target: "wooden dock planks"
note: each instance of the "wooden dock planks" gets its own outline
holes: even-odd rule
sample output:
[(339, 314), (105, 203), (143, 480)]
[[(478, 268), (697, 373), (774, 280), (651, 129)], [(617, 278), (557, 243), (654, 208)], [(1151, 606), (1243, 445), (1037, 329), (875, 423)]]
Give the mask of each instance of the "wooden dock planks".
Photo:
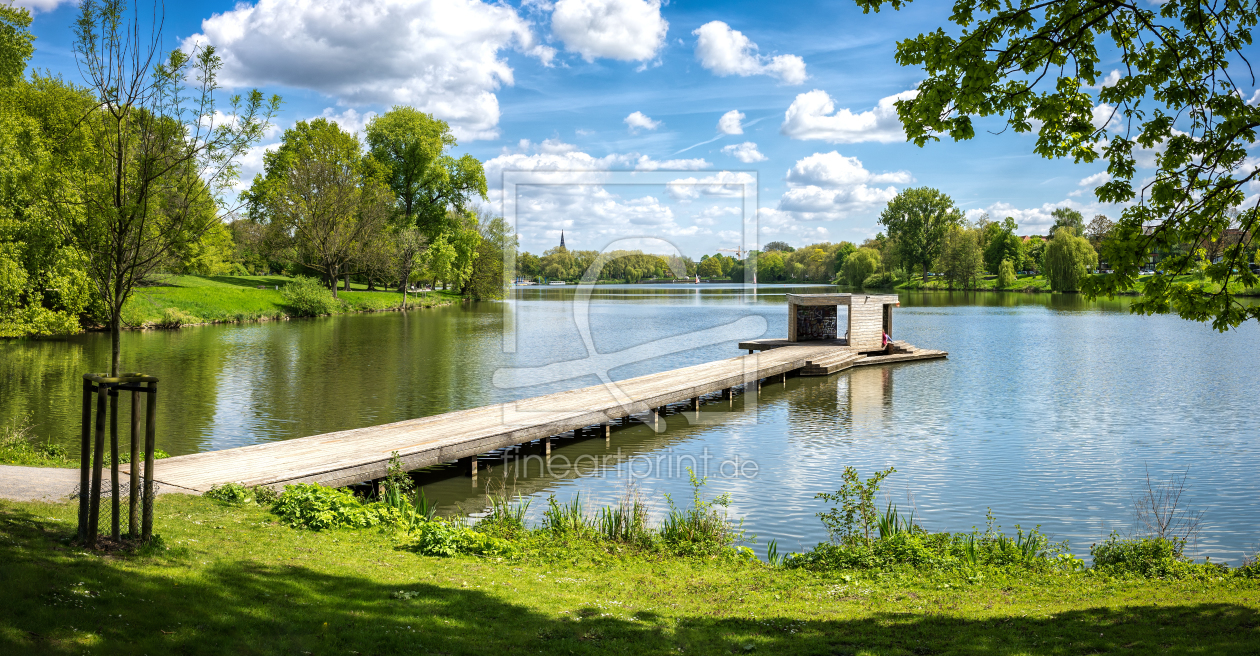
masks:
[(902, 354), (870, 357), (828, 344), (799, 344), (620, 381), (611, 386), (598, 385), (510, 402), (386, 424), (281, 441), (163, 459), (156, 464), (156, 479), (161, 483), (199, 491), (224, 482), (277, 486), (307, 481), (338, 486), (384, 477), (392, 452), (398, 452), (404, 467), (410, 470), (468, 457), (636, 414), (793, 371), (816, 375), (865, 364), (945, 357), (945, 352), (916, 350)]

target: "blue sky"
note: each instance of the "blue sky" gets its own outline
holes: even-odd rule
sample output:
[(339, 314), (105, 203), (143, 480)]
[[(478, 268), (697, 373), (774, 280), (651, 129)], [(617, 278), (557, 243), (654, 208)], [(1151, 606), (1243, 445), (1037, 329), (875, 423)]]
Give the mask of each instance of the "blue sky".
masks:
[[(1118, 216), (1118, 208), (1097, 205), (1092, 190), (1106, 166), (1044, 160), (1032, 154), (1032, 135), (988, 134), (1002, 124), (981, 121), (974, 140), (917, 147), (904, 141), (890, 104), (896, 95), (912, 91), (923, 73), (894, 63), (895, 41), (946, 25), (949, 7), (941, 2), (917, 2), (905, 11), (865, 15), (851, 2), (796, 2), (788, 12), (774, 2), (658, 3), (641, 0), (531, 0), (494, 5), (471, 0), (404, 2), (398, 0), (259, 0), (255, 2), (168, 3), (165, 20), (166, 48), (213, 42), (225, 60), (224, 78), (236, 91), (256, 87), (285, 98), (279, 128), (319, 115), (334, 118), (347, 129), (360, 130), (366, 118), (395, 104), (411, 104), (449, 121), (461, 139), (458, 149), (486, 162), (492, 189), (490, 203), (500, 208), (502, 171), (595, 169), (655, 171), (651, 182), (625, 184), (627, 180), (555, 173), (546, 180), (568, 184), (525, 189), (513, 209), (523, 249), (538, 252), (555, 244), (562, 228), (570, 247), (598, 249), (636, 237), (659, 237), (690, 256), (781, 239), (798, 246), (817, 241), (862, 240), (876, 234), (879, 211), (897, 190), (926, 184), (946, 192), (971, 215), (1015, 216), (1022, 234), (1044, 232), (1057, 205)], [(24, 0), (35, 12), (36, 66), (78, 77), (70, 47), (76, 5), (58, 0)], [(679, 180), (744, 183), (756, 176), (759, 232), (743, 230), (741, 198), (753, 185), (681, 187), (662, 183), (660, 171), (676, 171)], [(275, 135), (244, 160), (246, 182), (260, 168), (262, 149), (277, 141)]]

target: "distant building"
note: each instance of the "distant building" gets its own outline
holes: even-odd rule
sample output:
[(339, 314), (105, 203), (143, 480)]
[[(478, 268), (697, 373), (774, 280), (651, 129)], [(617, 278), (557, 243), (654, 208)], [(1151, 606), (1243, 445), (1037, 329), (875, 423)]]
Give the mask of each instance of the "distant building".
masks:
[(564, 232), (562, 229), (562, 232), (559, 245), (561, 249), (566, 249), (565, 245)]

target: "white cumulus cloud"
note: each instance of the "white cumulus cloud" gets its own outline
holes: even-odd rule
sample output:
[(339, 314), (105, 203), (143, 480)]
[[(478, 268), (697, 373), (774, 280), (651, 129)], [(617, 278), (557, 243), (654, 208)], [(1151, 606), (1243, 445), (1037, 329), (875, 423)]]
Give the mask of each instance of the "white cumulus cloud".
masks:
[(818, 153), (799, 160), (788, 172), (786, 178), (789, 188), (780, 199), (776, 210), (784, 216), (806, 221), (817, 220), (835, 220), (872, 211), (895, 197), (897, 190), (894, 186), (880, 187), (876, 185), (890, 183), (907, 184), (913, 179), (907, 171), (875, 174), (865, 169), (860, 160), (834, 152)]
[(661, 16), (659, 0), (560, 0), (555, 3), (552, 15), (552, 32), (564, 43), (567, 50), (577, 53), (589, 62), (597, 58), (606, 58), (625, 61), (641, 61), (651, 59), (663, 44), (669, 23)]
[(661, 122), (652, 119), (644, 114), (640, 111), (635, 111), (626, 117), (624, 121), (629, 127), (631, 131), (636, 131), (640, 129), (654, 130), (660, 126)]
[(744, 142), (740, 144), (734, 144), (728, 145), (722, 148), (723, 153), (735, 158), (744, 163), (753, 163), (767, 160), (768, 158), (757, 150), (757, 145), (753, 142)]
[(738, 198), (753, 190), (757, 182), (756, 176), (750, 173), (744, 172), (721, 171), (712, 175), (701, 177), (690, 177), (678, 179), (670, 182), (667, 186), (669, 194), (674, 198), (680, 200), (690, 200), (705, 196)]
[(311, 118), (323, 118), (335, 123), (343, 130), (353, 133), (362, 137), (367, 122), (377, 115), (376, 112), (370, 111), (361, 113), (352, 108), (348, 108), (336, 114), (332, 108), (325, 108), (321, 115)]
[(821, 140), (833, 143), (843, 143), (874, 142), (887, 143), (905, 140), (905, 135), (897, 115), (895, 104), (898, 100), (914, 98), (918, 95), (918, 90), (909, 90), (881, 99), (875, 108), (857, 113), (845, 108), (836, 111), (835, 102), (824, 90), (813, 90), (798, 95), (785, 113), (785, 120), (781, 127), (782, 134), (797, 140)]
[(1087, 186), (1092, 187), (1107, 183), (1111, 180), (1111, 176), (1107, 171), (1102, 171), (1086, 177), (1080, 180), (1079, 185), (1083, 187)]
[(721, 133), (729, 135), (737, 135), (743, 133), (742, 122), (746, 115), (736, 110), (731, 110), (723, 114), (718, 121), (718, 129)]
[(185, 50), (199, 43), (213, 44), (223, 59), (221, 82), (232, 87), (275, 85), (309, 89), (334, 97), (343, 104), (408, 104), (448, 121), (461, 139), (496, 138), (500, 111), (495, 91), (503, 84), (513, 85), (513, 71), (499, 53), (512, 47), (550, 64), (555, 50), (537, 43), (528, 23), (510, 6), (470, 0), (333, 0), (324, 3), (307, 0), (259, 0), (254, 4), (239, 3), (234, 9), (202, 20), (202, 31), (183, 41)]
[(61, 4), (71, 4), (74, 0), (14, 0), (11, 4), (16, 7), (25, 8), (29, 10), (33, 13), (38, 12), (48, 12), (54, 10)]
[(691, 32), (697, 36), (696, 57), (703, 67), (720, 76), (737, 75), (741, 76), (768, 75), (776, 78), (785, 84), (803, 84), (807, 77), (805, 63), (801, 57), (794, 55), (782, 55), (767, 57), (758, 54), (758, 47), (748, 37), (721, 21), (712, 21)]
[(854, 157), (846, 157), (835, 151), (825, 153), (816, 153), (800, 160), (788, 171), (786, 178), (790, 185), (811, 185), (827, 187), (839, 187), (870, 183), (878, 184), (889, 183), (906, 184), (914, 181), (909, 171), (900, 171), (889, 173), (873, 174), (865, 169), (861, 161)]
[(1093, 108), (1091, 115), (1091, 123), (1095, 129), (1114, 129), (1120, 125), (1119, 114), (1116, 108), (1106, 103), (1102, 103)]

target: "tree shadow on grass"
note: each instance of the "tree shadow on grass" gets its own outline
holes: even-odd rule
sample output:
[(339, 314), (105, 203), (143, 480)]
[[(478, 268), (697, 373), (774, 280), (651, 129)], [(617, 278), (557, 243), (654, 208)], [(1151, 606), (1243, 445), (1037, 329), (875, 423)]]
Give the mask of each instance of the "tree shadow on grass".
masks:
[(293, 279), (280, 276), (254, 277), (246, 278), (231, 276), (203, 276), (204, 279), (217, 283), (253, 289), (261, 286), (267, 289), (275, 289), (276, 285), (282, 288)]
[[(155, 566), (139, 571), (123, 558), (95, 557), (74, 562), (56, 540), (67, 535), (66, 525), (8, 508), (0, 517), (0, 654), (373, 654), (658, 653), (949, 654), (1232, 653), (1257, 653), (1260, 647), (1255, 609), (1225, 603), (1077, 610), (1046, 618), (999, 617), (983, 621), (936, 615), (883, 613), (849, 620), (805, 620), (798, 617), (733, 618), (720, 613), (673, 618), (646, 611), (624, 610), (595, 599), (561, 613), (545, 613), (505, 601), (489, 591), (416, 582), (388, 585), (356, 575), (323, 573), (298, 564), (276, 565), (245, 560), (205, 567), (196, 576), (166, 577)], [(173, 548), (172, 569), (193, 566)], [(452, 574), (470, 566), (469, 561), (451, 560)]]

